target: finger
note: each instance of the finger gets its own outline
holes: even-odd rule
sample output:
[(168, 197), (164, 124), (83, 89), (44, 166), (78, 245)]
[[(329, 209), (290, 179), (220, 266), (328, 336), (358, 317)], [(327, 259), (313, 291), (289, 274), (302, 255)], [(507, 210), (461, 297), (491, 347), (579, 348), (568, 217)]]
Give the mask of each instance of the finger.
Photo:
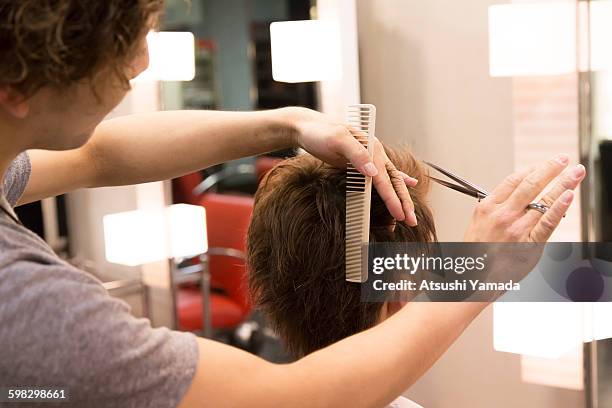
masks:
[[(390, 177), (383, 164), (381, 169), (379, 169), (377, 176), (373, 177), (373, 185), (389, 211), (393, 218), (399, 221), (405, 220), (406, 218), (401, 201), (396, 192)], [(402, 184), (406, 185), (402, 182)]]
[(518, 212), (524, 211), (527, 205), (532, 202), (553, 179), (561, 173), (563, 169), (567, 166), (569, 159), (567, 155), (559, 155), (557, 158), (549, 160), (540, 166), (534, 171), (525, 177), (511, 194), (506, 203), (509, 209)]
[(494, 203), (499, 204), (505, 202), (527, 175), (534, 171), (536, 168), (536, 166), (530, 166), (530, 167), (514, 173), (506, 177), (491, 193), (488, 198)]
[(403, 212), (405, 216), (406, 221), (409, 226), (417, 226), (417, 221), (414, 209), (414, 204), (406, 185), (405, 174), (401, 172), (394, 166), (392, 162), (388, 161), (386, 164), (386, 170), (389, 175), (395, 191), (401, 203)]
[[(399, 186), (394, 186), (391, 176), (393, 174), (396, 184), (403, 184), (404, 189), (406, 189), (404, 182), (398, 183), (397, 180), (400, 176), (394, 173), (388, 171), (390, 161), (382, 145), (379, 140), (374, 138), (374, 162), (378, 170), (379, 175), (373, 178), (374, 185), (379, 195), (383, 200), (391, 215), (397, 220), (402, 221), (406, 220), (406, 214), (403, 209), (402, 202), (397, 191)], [(391, 165), (392, 170), (396, 170), (394, 166)]]
[(569, 208), (574, 197), (574, 192), (571, 190), (566, 190), (561, 195), (542, 216), (530, 233), (530, 240), (534, 242), (546, 242), (554, 231)]
[(410, 187), (415, 187), (418, 183), (418, 179), (415, 178), (410, 176), (405, 173), (398, 170), (397, 169), (398, 172), (402, 177), (406, 185)]
[[(557, 199), (567, 190), (574, 190), (584, 178), (586, 174), (586, 171), (583, 165), (580, 164), (565, 170), (560, 176), (558, 180), (549, 191), (546, 192), (539, 201), (539, 203), (543, 204), (550, 208)], [(527, 211), (524, 217), (526, 223), (530, 228), (534, 226), (543, 215), (540, 211)]]
[(361, 173), (367, 176), (373, 177), (378, 174), (378, 169), (371, 159), (367, 149), (359, 140), (367, 141), (367, 136), (362, 132), (355, 129), (347, 130), (346, 137), (343, 137), (337, 140), (336, 150), (342, 155)]

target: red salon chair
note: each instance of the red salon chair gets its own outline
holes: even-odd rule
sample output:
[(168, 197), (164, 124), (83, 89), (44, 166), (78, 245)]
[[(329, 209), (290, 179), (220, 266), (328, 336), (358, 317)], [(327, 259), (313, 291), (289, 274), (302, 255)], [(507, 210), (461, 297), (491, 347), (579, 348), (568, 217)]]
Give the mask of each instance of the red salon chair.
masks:
[(243, 164), (234, 168), (226, 169), (221, 170), (205, 178), (205, 180), (201, 172), (195, 172), (175, 179), (172, 184), (174, 203), (185, 203), (195, 205), (199, 205), (199, 200), (204, 193), (214, 190), (221, 181), (245, 174), (255, 174), (259, 183), (266, 173), (283, 160), (279, 158), (266, 156), (259, 156), (256, 160), (254, 165)]
[[(205, 193), (198, 203), (206, 208), (206, 215), (209, 250), (207, 254), (207, 267), (210, 274), (210, 291), (209, 300), (212, 330), (224, 330), (228, 331), (237, 327), (246, 319), (251, 311), (246, 284), (246, 269), (244, 259), (246, 235), (253, 206), (253, 198), (245, 196)], [(177, 290), (177, 314), (179, 328), (183, 330), (196, 331), (202, 330), (204, 309), (202, 292), (199, 286), (187, 284)]]
[(202, 332), (206, 335), (209, 330), (204, 330), (205, 303), (210, 304), (208, 315), (209, 329), (216, 334), (223, 333), (235, 344), (251, 351), (256, 350), (261, 339), (258, 324), (248, 321), (251, 310), (246, 285), (246, 270), (244, 262), (246, 235), (253, 206), (253, 198), (249, 196), (230, 194), (221, 194), (212, 192), (220, 182), (231, 177), (255, 173), (258, 181), (282, 159), (261, 156), (255, 161), (255, 165), (242, 165), (232, 168), (224, 169), (205, 178), (199, 171), (174, 180), (173, 185), (174, 201), (204, 206), (206, 211), (209, 249), (204, 264), (209, 274), (202, 274), (202, 266), (195, 262), (188, 263), (178, 270), (176, 278), (176, 312), (178, 329)]

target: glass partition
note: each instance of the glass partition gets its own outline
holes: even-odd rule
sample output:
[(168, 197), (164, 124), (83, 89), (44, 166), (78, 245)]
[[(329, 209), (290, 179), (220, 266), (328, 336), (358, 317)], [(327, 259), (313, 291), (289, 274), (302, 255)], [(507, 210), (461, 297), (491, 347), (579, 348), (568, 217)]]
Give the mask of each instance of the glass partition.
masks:
[[(582, 118), (583, 124), (581, 128), (581, 146), (583, 156), (592, 168), (592, 177), (588, 186), (588, 194), (583, 194), (583, 200), (590, 210), (582, 217), (587, 223), (584, 233), (592, 240), (607, 242), (612, 241), (612, 52), (609, 45), (609, 40), (612, 36), (612, 0), (593, 0), (588, 2), (588, 18), (584, 23), (588, 28), (588, 41), (584, 48), (588, 54), (589, 70), (582, 74), (581, 85)], [(589, 391), (587, 402), (590, 407), (604, 407), (612, 405), (612, 340), (606, 339), (585, 345), (587, 380)], [(596, 256), (602, 257), (603, 253)]]

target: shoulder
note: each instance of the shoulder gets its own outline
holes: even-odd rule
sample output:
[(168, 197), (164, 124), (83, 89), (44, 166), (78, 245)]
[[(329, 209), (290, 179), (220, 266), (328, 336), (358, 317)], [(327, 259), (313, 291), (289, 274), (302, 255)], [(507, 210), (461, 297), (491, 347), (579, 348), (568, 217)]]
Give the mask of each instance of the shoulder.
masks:
[(4, 372), (0, 369), (0, 384), (10, 380), (23, 381), (35, 379), (39, 383), (58, 382), (70, 388), (72, 398), (86, 406), (112, 406), (120, 398), (129, 406), (176, 406), (189, 385), (195, 372), (198, 354), (196, 338), (193, 334), (176, 332), (165, 328), (152, 328), (148, 319), (134, 317), (126, 303), (110, 295), (96, 278), (58, 259), (54, 262), (27, 251), (13, 252), (12, 261), (0, 266), (0, 296), (3, 300), (0, 309), (0, 325), (4, 328), (0, 333), (0, 361), (8, 362)]
[[(90, 303), (103, 301), (108, 295), (101, 283), (93, 276), (70, 265), (48, 252), (34, 246), (6, 245), (7, 241), (3, 240), (0, 244), (2, 251), (0, 255), (0, 297), (5, 305), (10, 305), (14, 311), (18, 311), (32, 321), (41, 320), (39, 328), (44, 327), (46, 322), (63, 316), (67, 317), (66, 311), (76, 304), (86, 299)], [(0, 307), (0, 323), (7, 324), (5, 320), (6, 316)]]

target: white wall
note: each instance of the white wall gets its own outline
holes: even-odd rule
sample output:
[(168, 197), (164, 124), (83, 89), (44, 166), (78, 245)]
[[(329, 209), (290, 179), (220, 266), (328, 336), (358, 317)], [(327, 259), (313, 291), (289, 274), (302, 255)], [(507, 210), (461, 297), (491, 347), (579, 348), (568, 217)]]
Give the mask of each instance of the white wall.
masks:
[[(503, 1), (481, 0), (462, 1), (448, 0), (358, 0), (358, 20), (362, 102), (377, 105), (377, 136), (387, 143), (410, 146), (419, 157), (441, 165), (488, 189), (492, 188), (514, 168), (513, 141), (513, 85), (511, 79), (490, 78), (488, 74), (488, 47), (487, 6)], [(439, 361), (406, 395), (428, 408), (441, 407), (583, 407), (583, 393), (523, 383), (520, 378), (520, 356), (494, 352), (492, 346), (492, 314), (489, 308), (467, 330), (464, 334)], [(447, 241), (460, 241), (474, 206), (473, 198), (434, 186), (430, 195), (440, 239)]]
[[(459, 2), (450, 0), (430, 0), (423, 2), (400, 0), (386, 0), (376, 1), (360, 0), (358, 6), (362, 102), (376, 104), (378, 108), (377, 135), (386, 142), (398, 145), (407, 144), (420, 156), (468, 178), (486, 188), (491, 188), (513, 169), (512, 143), (512, 85), (509, 79), (490, 79), (488, 74), (487, 7), (492, 1)], [(472, 198), (434, 187), (431, 195), (441, 239), (460, 241), (474, 204)]]

